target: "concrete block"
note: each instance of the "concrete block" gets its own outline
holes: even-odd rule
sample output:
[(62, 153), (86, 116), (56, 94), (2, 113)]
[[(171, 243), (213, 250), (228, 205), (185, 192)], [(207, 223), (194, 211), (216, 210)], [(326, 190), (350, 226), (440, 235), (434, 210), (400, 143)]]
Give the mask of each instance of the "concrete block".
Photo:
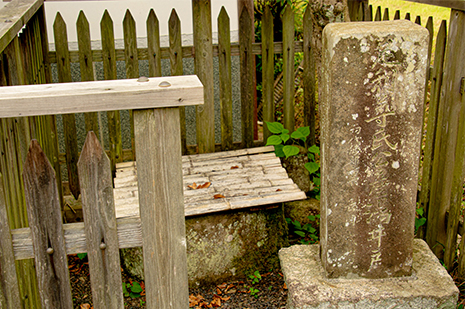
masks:
[(288, 289), (288, 298), (287, 309), (332, 309), (399, 308), (419, 308), (423, 309), (436, 308), (456, 308), (459, 292), (452, 279), (423, 240), (415, 239), (413, 249), (413, 272), (411, 276), (379, 279), (329, 279), (325, 276), (325, 272), (320, 259), (320, 245), (297, 245), (281, 249), (279, 255), (282, 269)]

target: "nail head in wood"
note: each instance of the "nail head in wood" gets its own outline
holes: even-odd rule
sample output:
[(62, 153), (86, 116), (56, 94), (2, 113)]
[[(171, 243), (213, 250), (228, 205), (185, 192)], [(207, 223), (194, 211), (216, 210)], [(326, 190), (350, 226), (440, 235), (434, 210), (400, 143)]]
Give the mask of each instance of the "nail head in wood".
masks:
[(53, 248), (49, 248), (46, 250), (47, 254), (52, 255), (54, 253), (54, 249)]
[(172, 85), (167, 81), (162, 81), (161, 83), (160, 81), (159, 87), (169, 87)]
[(100, 249), (103, 250), (105, 250), (107, 246), (106, 245), (106, 244), (102, 242), (100, 245)]
[(148, 82), (149, 80), (147, 77), (143, 76), (142, 76), (138, 78), (138, 82)]

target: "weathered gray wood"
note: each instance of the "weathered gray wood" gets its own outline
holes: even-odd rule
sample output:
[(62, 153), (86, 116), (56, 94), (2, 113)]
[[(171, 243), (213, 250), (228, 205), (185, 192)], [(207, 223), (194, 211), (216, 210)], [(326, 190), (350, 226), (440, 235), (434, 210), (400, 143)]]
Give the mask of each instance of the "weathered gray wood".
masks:
[(43, 4), (43, 0), (20, 0), (22, 1), (17, 1), (13, 4), (7, 5), (0, 10), (0, 20), (5, 21), (0, 24), (0, 51), (3, 51), (10, 42), (16, 37), (18, 33), (42, 6)]
[(263, 129), (263, 139), (265, 143), (271, 134), (265, 122), (275, 122), (275, 105), (273, 96), (274, 72), (274, 48), (273, 44), (274, 36), (273, 17), (269, 5), (267, 5), (262, 16), (262, 90), (263, 112), (263, 120), (264, 124)]
[[(195, 75), (186, 76), (150, 78), (146, 81), (136, 79), (69, 83), (4, 87), (0, 88), (0, 103), (3, 107), (0, 111), (0, 118), (24, 116), (61, 114), (111, 110), (155, 108), (203, 104), (202, 84)], [(159, 86), (163, 82), (168, 82), (170, 87)], [(153, 98), (158, 98), (154, 102)]]
[[(117, 80), (115, 47), (113, 22), (107, 10), (105, 10), (100, 25), (102, 44), (102, 55), (104, 74), (104, 78), (107, 80)], [(121, 129), (120, 115), (120, 111), (107, 111), (109, 138), (110, 157), (112, 169), (112, 174), (114, 174), (116, 169), (116, 162), (122, 162), (123, 158), (123, 153)]]
[[(77, 171), (78, 150), (77, 143), (77, 138), (75, 118), (75, 114), (67, 114), (63, 116), (63, 126), (65, 138), (66, 160), (69, 182), (69, 186), (72, 193), (76, 200), (80, 193)], [(67, 83), (72, 82), (68, 45), (67, 32), (67, 27), (60, 13), (58, 12), (53, 26), (57, 57), (60, 60), (57, 62), (58, 76), (59, 83)]]
[(3, 186), (3, 175), (0, 173), (0, 307), (7, 309), (16, 309), (21, 308), (21, 303), (15, 264), (15, 260), (10, 231), (5, 200), (5, 192)]
[(73, 308), (66, 252), (62, 226), (61, 209), (56, 184), (56, 180), (54, 171), (40, 147), (37, 141), (33, 140), (25, 163), (23, 175), (28, 213), (28, 218), (31, 229), (33, 243), (35, 263), (37, 272), (39, 289), (43, 308)]
[(304, 126), (309, 126), (310, 133), (307, 139), (308, 145), (313, 145), (316, 143), (315, 132), (315, 125), (316, 101), (315, 97), (316, 87), (316, 76), (314, 52), (312, 40), (313, 36), (313, 28), (312, 13), (311, 9), (307, 7), (303, 19), (303, 32), (304, 52), (303, 65), (304, 69), (303, 74), (304, 104)]
[[(135, 21), (132, 15), (127, 8), (125, 16), (123, 20), (123, 32), (124, 36), (125, 56), (126, 78), (139, 78), (139, 65), (137, 47), (137, 38)], [(130, 119), (131, 135), (131, 149), (133, 150), (133, 154), (132, 159), (135, 159), (134, 149), (135, 151), (134, 142), (134, 122), (132, 108), (129, 111)]]
[(146, 22), (147, 30), (148, 53), (149, 71), (149, 76), (152, 77), (162, 76), (161, 69), (161, 57), (160, 44), (159, 23), (158, 19), (153, 9), (151, 9)]
[(463, 0), (404, 0), (407, 1), (414, 2), (439, 6), (446, 7), (453, 9), (464, 11), (465, 11), (465, 1)]
[[(429, 213), (434, 214), (434, 210), (430, 208), (430, 198), (433, 162), (436, 139), (436, 134), (438, 131), (438, 112), (444, 110), (439, 107), (443, 77), (443, 73), (447, 36), (447, 30), (446, 21), (443, 20), (439, 29), (436, 41), (433, 70), (431, 76), (431, 83), (429, 103), (427, 127), (423, 160), (423, 164), (421, 188), (419, 199), (420, 206), (424, 209), (426, 218), (429, 218)], [(426, 230), (423, 227), (420, 231), (419, 235), (424, 239)]]
[(253, 39), (251, 33), (251, 29), (253, 26), (249, 13), (245, 6), (240, 14), (239, 25), (240, 62), (241, 90), (241, 112), (242, 146), (248, 148), (253, 146), (254, 136), (254, 125), (253, 121), (254, 111), (254, 79), (253, 75), (255, 71), (253, 63), (254, 63), (254, 56), (252, 53), (252, 43)]
[(134, 111), (136, 144), (138, 163), (137, 175), (139, 187), (139, 203), (142, 228), (147, 308), (188, 308), (188, 292), (187, 261), (185, 229), (183, 191), (182, 184), (182, 171), (180, 137), (179, 110), (175, 108)]
[(233, 128), (232, 105), (231, 55), (230, 30), (230, 22), (229, 17), (224, 7), (223, 6), (218, 17), (218, 42), (219, 54), (218, 58), (219, 66), (219, 90), (220, 98), (221, 120), (221, 143), (223, 151), (231, 150), (233, 145)]
[(213, 74), (213, 52), (212, 43), (211, 4), (211, 0), (192, 0), (193, 24), (193, 38), (195, 50), (195, 56), (194, 60), (195, 68), (195, 72), (201, 81), (204, 87), (204, 105), (196, 107), (196, 125), (198, 152), (201, 153), (215, 152), (214, 121), (214, 97)]
[[(181, 22), (177, 14), (175, 9), (173, 7), (169, 20), (169, 35), (170, 53), (171, 75), (174, 76), (178, 76), (183, 75), (183, 68), (182, 47), (181, 26)], [(179, 111), (180, 111), (181, 140), (182, 153), (187, 154), (186, 126), (186, 116), (184, 107), (180, 107)]]
[[(194, 46), (183, 46), (182, 50), (183, 52), (183, 58), (194, 58), (195, 54), (195, 50)], [(148, 60), (148, 48), (138, 48), (137, 51), (139, 60)], [(240, 47), (238, 42), (231, 42), (231, 56), (240, 56)], [(93, 50), (92, 53), (94, 62), (99, 62), (103, 61), (102, 50)], [(259, 43), (252, 43), (252, 55), (260, 55), (262, 51), (261, 46), (262, 43), (258, 42)], [(124, 49), (116, 49), (115, 52), (116, 61), (125, 61)], [(170, 56), (169, 51), (169, 47), (160, 47), (161, 59), (169, 59)], [(70, 57), (71, 63), (79, 63), (79, 55), (78, 51), (70, 51)], [(283, 52), (282, 42), (274, 42), (274, 54), (280, 54)], [(303, 52), (303, 41), (294, 41), (295, 52)], [(56, 52), (51, 50), (48, 54), (51, 63), (56, 63)], [(217, 43), (212, 45), (213, 51), (213, 57), (217, 57), (219, 55)]]
[(283, 50), (284, 48), (283, 57), (283, 111), (284, 115), (283, 120), (283, 126), (291, 132), (294, 131), (295, 120), (294, 111), (295, 83), (294, 72), (294, 36), (295, 38), (294, 13), (290, 4), (287, 4), (282, 18), (283, 24)]
[[(91, 47), (91, 42), (89, 24), (87, 19), (83, 11), (80, 11), (76, 25), (77, 31), (78, 42), (80, 59), (80, 65), (81, 81), (93, 81), (94, 79), (93, 61)], [(94, 112), (95, 113), (85, 113), (85, 125), (86, 131), (94, 131), (99, 139), (98, 113)]]
[[(441, 96), (444, 106), (444, 110), (443, 115), (439, 110), (439, 119), (440, 123), (438, 127), (440, 131), (436, 133), (436, 139), (434, 157), (436, 162), (433, 164), (431, 194), (430, 203), (434, 210), (431, 214), (434, 217), (427, 221), (427, 241), (430, 247), (434, 247), (433, 250), (438, 257), (442, 257), (444, 253), (442, 245), (446, 243), (446, 222), (445, 217), (450, 204), (452, 183), (454, 167), (455, 153), (462, 96), (460, 89), (460, 83), (463, 76), (465, 76), (465, 64), (463, 61), (463, 52), (465, 49), (465, 40), (461, 39), (465, 36), (465, 11), (451, 10), (449, 39), (447, 49), (448, 53), (446, 57), (447, 61), (444, 68), (443, 95)], [(431, 217), (429, 213), (428, 220)]]
[(124, 308), (121, 278), (118, 237), (117, 232), (110, 161), (101, 146), (94, 132), (88, 132), (86, 140), (78, 164), (79, 177), (81, 185), (83, 212), (86, 235), (86, 242), (92, 287), (93, 304), (94, 308)]

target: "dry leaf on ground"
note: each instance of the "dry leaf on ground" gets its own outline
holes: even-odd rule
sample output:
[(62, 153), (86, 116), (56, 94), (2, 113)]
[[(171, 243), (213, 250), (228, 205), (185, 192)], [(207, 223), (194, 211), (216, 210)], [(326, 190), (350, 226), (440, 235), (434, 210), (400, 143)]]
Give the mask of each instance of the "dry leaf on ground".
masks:
[(215, 194), (214, 196), (214, 200), (215, 199), (225, 198), (225, 196), (221, 194)]

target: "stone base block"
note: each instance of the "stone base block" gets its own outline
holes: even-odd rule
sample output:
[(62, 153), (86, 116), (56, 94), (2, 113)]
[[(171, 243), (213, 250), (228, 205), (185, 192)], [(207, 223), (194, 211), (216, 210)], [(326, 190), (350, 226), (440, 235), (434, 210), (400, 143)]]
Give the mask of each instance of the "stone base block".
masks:
[(282, 269), (288, 289), (288, 296), (287, 309), (297, 308), (301, 309), (320, 308), (401, 308), (456, 308), (459, 292), (452, 279), (423, 240), (414, 239), (413, 266), (414, 275), (407, 277), (380, 279), (327, 279), (319, 255), (320, 249), (319, 245), (297, 245), (279, 250), (279, 255)]

